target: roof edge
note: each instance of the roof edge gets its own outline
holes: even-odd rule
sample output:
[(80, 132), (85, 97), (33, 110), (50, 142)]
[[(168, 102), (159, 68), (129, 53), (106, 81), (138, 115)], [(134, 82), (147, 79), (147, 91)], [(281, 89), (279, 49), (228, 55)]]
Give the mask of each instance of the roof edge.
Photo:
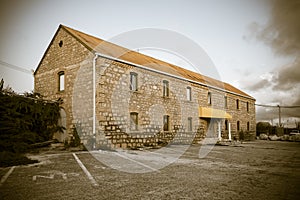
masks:
[(37, 66), (36, 70), (35, 70), (33, 75), (36, 75), (36, 73), (38, 70), (46, 55), (47, 55), (47, 51), (48, 52), (50, 47), (57, 35), (62, 26), (62, 24), (60, 24), (54, 35), (51, 40), (49, 44), (48, 45), (48, 46), (45, 51), (40, 61)]
[[(182, 77), (165, 72), (157, 70), (141, 65), (134, 63), (121, 59), (112, 57), (98, 52), (95, 52), (95, 55), (97, 55), (100, 57), (123, 63), (126, 64), (132, 65), (136, 67), (137, 67), (154, 72), (162, 74), (175, 78), (193, 83), (204, 86), (214, 89), (218, 90), (232, 94), (249, 99), (256, 101), (256, 99), (251, 96), (247, 94), (246, 95), (240, 94), (232, 91), (226, 90), (224, 87), (223, 89), (212, 85), (210, 85), (193, 80), (183, 77)], [(233, 87), (235, 88), (236, 87), (232, 86)], [(224, 81), (223, 83), (225, 83)], [(227, 82), (226, 84), (228, 84)]]

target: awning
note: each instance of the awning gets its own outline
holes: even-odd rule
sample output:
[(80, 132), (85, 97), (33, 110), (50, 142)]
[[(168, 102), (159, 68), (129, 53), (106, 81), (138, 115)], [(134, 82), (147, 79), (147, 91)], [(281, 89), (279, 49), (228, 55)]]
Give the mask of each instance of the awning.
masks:
[(231, 119), (232, 117), (231, 115), (226, 112), (227, 111), (212, 108), (206, 107), (199, 107), (199, 117), (206, 118), (220, 118)]

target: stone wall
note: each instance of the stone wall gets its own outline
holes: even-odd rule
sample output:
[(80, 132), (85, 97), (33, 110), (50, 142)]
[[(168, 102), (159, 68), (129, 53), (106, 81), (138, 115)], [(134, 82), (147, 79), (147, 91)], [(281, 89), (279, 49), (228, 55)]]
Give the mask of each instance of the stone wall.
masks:
[[(54, 38), (39, 66), (35, 74), (35, 92), (40, 93), (48, 99), (54, 100), (63, 99), (62, 107), (67, 113), (67, 130), (66, 141), (71, 133), (72, 128), (76, 127), (83, 143), (92, 148), (97, 147), (111, 147), (134, 148), (149, 146), (163, 145), (171, 142), (176, 144), (183, 143), (200, 142), (205, 136), (210, 124), (210, 119), (199, 118), (198, 107), (211, 107), (217, 109), (225, 109), (233, 118), (227, 121), (231, 123), (232, 137), (239, 138), (239, 131), (237, 131), (237, 121), (240, 121), (240, 130), (251, 136), (255, 137), (255, 109), (254, 100), (220, 90), (210, 88), (142, 68), (100, 57), (96, 61), (96, 130), (93, 134), (93, 61), (94, 55), (85, 47), (63, 29), (60, 29)], [(138, 91), (130, 91), (130, 75), (133, 71), (138, 75)], [(130, 130), (130, 113), (138, 113), (138, 130)], [(65, 91), (58, 91), (58, 75), (62, 70), (65, 75)], [(168, 132), (163, 130), (163, 115), (169, 115), (170, 124)], [(169, 96), (163, 96), (163, 81), (169, 81)], [(225, 119), (221, 119), (222, 125), (222, 138), (228, 138), (228, 132), (225, 128)], [(187, 87), (191, 87), (192, 95), (191, 102), (187, 98)], [(192, 130), (188, 130), (188, 118), (192, 119)], [(228, 107), (224, 108), (224, 95), (228, 100)], [(211, 92), (211, 104), (209, 104), (207, 98), (208, 92)], [(239, 99), (239, 109), (236, 109), (236, 99)], [(249, 108), (247, 112), (246, 106), (248, 101)], [(246, 129), (249, 121), (249, 130)]]
[[(66, 114), (66, 134), (63, 138), (63, 140), (68, 140), (73, 126), (74, 125), (73, 120), (72, 104), (73, 90), (74, 81), (77, 75), (77, 72), (81, 65), (86, 64), (91, 58), (92, 54), (80, 43), (73, 37), (67, 33), (64, 29), (60, 29), (56, 34), (56, 35), (49, 46), (38, 68), (35, 73), (34, 78), (34, 91), (44, 96), (44, 98), (51, 100), (55, 100), (62, 99), (63, 101), (61, 107), (65, 110)], [(59, 72), (64, 72), (65, 76), (65, 87), (64, 91), (58, 91), (59, 79)]]

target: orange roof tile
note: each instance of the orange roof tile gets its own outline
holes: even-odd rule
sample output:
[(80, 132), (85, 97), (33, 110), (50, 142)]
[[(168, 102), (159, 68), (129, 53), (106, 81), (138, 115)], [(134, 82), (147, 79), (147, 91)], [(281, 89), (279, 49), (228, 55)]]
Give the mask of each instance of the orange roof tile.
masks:
[(229, 84), (197, 73), (177, 66), (143, 54), (117, 45), (109, 42), (90, 35), (84, 33), (62, 25), (60, 27), (64, 28), (68, 32), (91, 51), (96, 52), (112, 57), (116, 58), (133, 63), (144, 66), (160, 71), (164, 72), (187, 79), (193, 81), (200, 82), (200, 83), (215, 87), (244, 96), (250, 98), (254, 99), (254, 98), (240, 90)]

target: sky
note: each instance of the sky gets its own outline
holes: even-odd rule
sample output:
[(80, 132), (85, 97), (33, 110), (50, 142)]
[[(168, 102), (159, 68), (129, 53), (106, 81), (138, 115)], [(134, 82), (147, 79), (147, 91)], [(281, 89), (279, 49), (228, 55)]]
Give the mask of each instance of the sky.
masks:
[[(300, 1), (294, 0), (200, 0), (154, 0), (150, 1), (136, 0), (42, 0), (0, 0), (0, 76), (5, 82), (5, 86), (9, 85), (18, 93), (33, 91), (33, 78), (32, 71), (35, 70), (59, 25), (62, 24), (103, 39), (108, 40), (123, 33), (146, 28), (152, 28), (172, 31), (185, 36), (200, 46), (206, 53), (214, 64), (222, 81), (229, 83), (247, 93), (256, 99), (256, 103), (265, 105), (300, 106), (300, 22)], [(278, 108), (269, 108), (257, 106), (257, 120), (276, 120), (278, 113)], [(160, 51), (149, 51), (145, 50), (141, 52), (184, 67), (184, 64), (180, 58), (168, 55)], [(300, 108), (282, 108), (282, 115), (286, 121), (300, 120)]]

